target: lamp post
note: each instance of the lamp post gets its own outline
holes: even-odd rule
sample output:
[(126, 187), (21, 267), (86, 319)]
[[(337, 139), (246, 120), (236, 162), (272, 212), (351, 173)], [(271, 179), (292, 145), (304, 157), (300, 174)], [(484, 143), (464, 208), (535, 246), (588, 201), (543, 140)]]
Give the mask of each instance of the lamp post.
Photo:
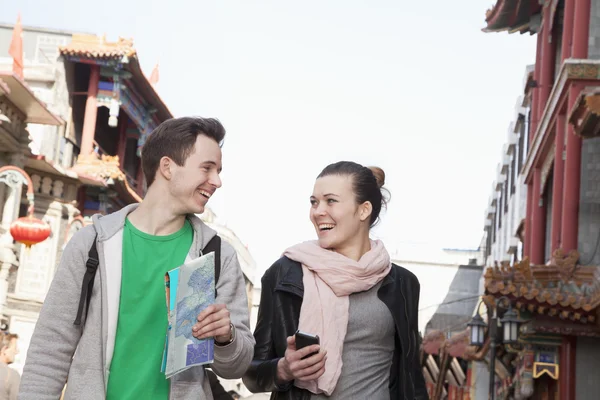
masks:
[[(488, 320), (488, 324), (486, 325), (480, 314), (480, 307), (483, 301), (478, 304), (475, 315), (467, 325), (470, 329), (470, 345), (480, 347), (484, 345), (484, 331), (487, 326), (490, 341), (490, 364), (489, 399), (494, 400), (495, 394), (495, 372), (496, 350), (497, 345), (501, 343), (508, 344), (517, 344), (519, 328), (522, 322), (513, 308), (510, 301), (507, 297), (504, 296), (494, 301), (493, 314)], [(507, 303), (508, 309), (499, 320), (497, 310), (503, 302)], [(501, 326), (503, 330), (498, 329)], [(501, 338), (499, 333), (502, 333)]]

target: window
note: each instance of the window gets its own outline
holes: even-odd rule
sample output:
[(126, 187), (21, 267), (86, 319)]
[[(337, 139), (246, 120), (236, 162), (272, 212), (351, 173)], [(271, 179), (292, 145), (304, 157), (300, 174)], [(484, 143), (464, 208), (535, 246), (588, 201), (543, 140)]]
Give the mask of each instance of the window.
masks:
[(513, 152), (513, 155), (511, 163), (511, 175), (512, 175), (510, 192), (512, 196), (515, 193), (516, 189), (516, 185), (518, 181), (518, 173), (519, 175), (518, 167), (518, 163), (519, 151), (520, 147), (518, 143), (517, 142), (517, 146)]
[(502, 227), (502, 213), (504, 201), (505, 200), (503, 194), (503, 193), (501, 190), (498, 204), (498, 213), (497, 211), (498, 217), (498, 229), (501, 229)]
[(507, 174), (507, 179), (505, 180), (504, 189), (503, 187), (504, 203), (504, 213), (507, 213), (508, 211), (508, 201), (509, 197), (508, 193), (509, 189), (509, 181), (511, 177), (511, 171), (509, 170)]

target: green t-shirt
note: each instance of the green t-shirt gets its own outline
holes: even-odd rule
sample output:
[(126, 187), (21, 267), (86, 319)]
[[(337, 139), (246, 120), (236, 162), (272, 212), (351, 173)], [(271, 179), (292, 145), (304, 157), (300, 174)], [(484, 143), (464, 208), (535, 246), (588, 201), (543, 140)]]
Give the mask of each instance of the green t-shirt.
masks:
[(168, 320), (164, 276), (166, 272), (183, 264), (193, 242), (193, 228), (187, 219), (183, 228), (173, 234), (165, 236), (153, 236), (140, 231), (126, 220), (123, 236), (122, 271), (121, 292), (114, 352), (111, 364), (106, 400), (150, 399), (155, 400), (167, 400), (169, 396), (169, 382), (161, 371), (161, 367)]

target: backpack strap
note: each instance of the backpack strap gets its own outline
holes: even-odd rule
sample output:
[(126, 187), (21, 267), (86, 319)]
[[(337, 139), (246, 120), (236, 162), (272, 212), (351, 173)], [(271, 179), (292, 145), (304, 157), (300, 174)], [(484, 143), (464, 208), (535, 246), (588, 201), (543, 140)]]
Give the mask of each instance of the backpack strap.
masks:
[(88, 253), (88, 259), (86, 262), (86, 271), (83, 278), (82, 286), (77, 315), (73, 325), (81, 325), (84, 307), (85, 305), (85, 312), (84, 323), (87, 317), (96, 273), (98, 268), (99, 262), (97, 247), (97, 233)]
[(208, 243), (205, 247), (202, 252), (203, 254), (207, 254), (211, 252), (215, 252), (215, 299), (217, 295), (217, 290), (216, 286), (220, 276), (221, 264), (221, 238), (216, 234)]
[[(76, 319), (75, 318), (74, 325), (80, 326), (83, 318), (84, 322), (87, 317), (96, 273), (99, 265), (99, 258), (97, 248), (97, 233), (88, 253), (88, 259), (86, 262), (86, 271), (84, 275)], [(211, 252), (215, 252), (215, 298), (217, 295), (217, 291), (216, 287), (220, 276), (221, 264), (221, 238), (216, 234), (203, 249), (203, 254), (207, 254)], [(85, 317), (83, 317), (83, 312), (85, 306)]]

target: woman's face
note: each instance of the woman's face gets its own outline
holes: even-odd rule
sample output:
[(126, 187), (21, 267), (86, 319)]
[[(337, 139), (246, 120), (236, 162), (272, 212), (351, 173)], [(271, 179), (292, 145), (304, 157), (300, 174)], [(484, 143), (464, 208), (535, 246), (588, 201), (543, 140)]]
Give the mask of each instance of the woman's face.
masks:
[(315, 183), (313, 193), (310, 199), (311, 204), (310, 217), (317, 233), (320, 246), (327, 249), (335, 250), (347, 247), (357, 240), (357, 236), (365, 227), (368, 236), (368, 221), (371, 211), (371, 206), (369, 202), (359, 205), (356, 200), (351, 176), (329, 175), (317, 179)]

